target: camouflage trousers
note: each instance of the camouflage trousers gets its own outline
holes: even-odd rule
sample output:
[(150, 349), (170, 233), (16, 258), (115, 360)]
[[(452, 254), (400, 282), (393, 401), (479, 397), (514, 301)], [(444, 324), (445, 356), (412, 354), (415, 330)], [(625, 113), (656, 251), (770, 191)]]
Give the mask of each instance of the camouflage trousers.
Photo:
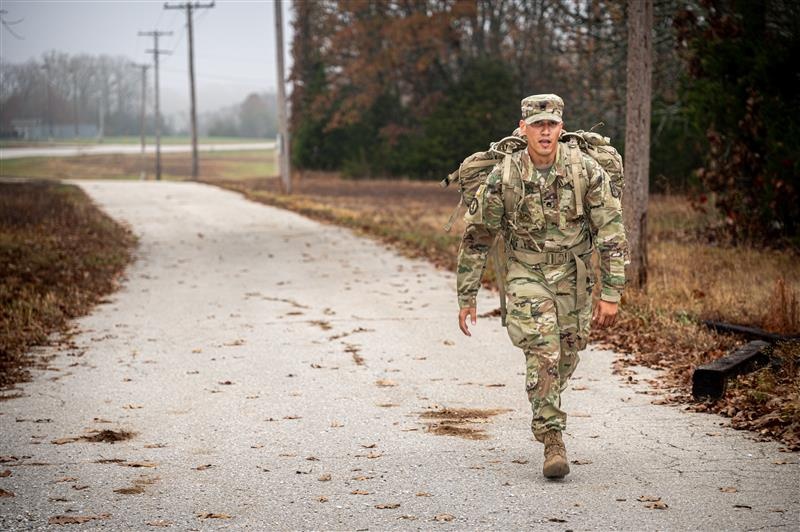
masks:
[[(510, 279), (507, 283), (508, 304), (507, 309), (507, 331), (514, 345), (522, 349), (526, 358), (526, 389), (533, 413), (531, 428), (536, 439), (542, 441), (543, 434), (550, 430), (564, 431), (566, 427), (566, 414), (561, 408), (561, 393), (565, 388), (579, 361), (578, 352), (587, 346), (591, 315), (591, 295), (587, 297), (588, 303), (582, 308), (576, 308), (576, 276), (574, 271), (553, 282), (549, 282), (543, 277), (539, 279), (528, 277)], [(588, 289), (590, 295), (592, 282), (590, 278)]]

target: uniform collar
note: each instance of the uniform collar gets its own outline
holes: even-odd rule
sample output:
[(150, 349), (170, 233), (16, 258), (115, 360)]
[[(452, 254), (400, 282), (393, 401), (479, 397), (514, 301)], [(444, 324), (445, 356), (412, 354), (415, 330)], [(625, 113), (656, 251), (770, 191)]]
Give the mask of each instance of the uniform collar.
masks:
[[(551, 187), (556, 177), (560, 177), (562, 182), (566, 177), (566, 166), (564, 158), (564, 151), (562, 147), (562, 143), (558, 141), (556, 156), (553, 167), (546, 177), (544, 187)], [(536, 169), (531, 160), (527, 148), (522, 150), (522, 153), (520, 161), (523, 179), (527, 182), (538, 182)]]

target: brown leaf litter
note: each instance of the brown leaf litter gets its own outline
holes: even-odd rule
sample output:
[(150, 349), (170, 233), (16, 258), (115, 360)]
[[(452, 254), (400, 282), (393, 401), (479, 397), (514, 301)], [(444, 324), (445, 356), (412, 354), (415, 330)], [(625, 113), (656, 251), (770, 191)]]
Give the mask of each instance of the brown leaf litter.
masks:
[(134, 437), (135, 433), (124, 430), (117, 431), (107, 429), (99, 431), (92, 430), (83, 435), (59, 438), (51, 441), (52, 444), (59, 445), (81, 441), (91, 442), (96, 443), (100, 442), (107, 443), (114, 443), (118, 441), (123, 441), (128, 440)]
[(426, 423), (426, 431), (436, 435), (454, 436), (472, 440), (485, 440), (489, 438), (485, 430), (470, 425), (488, 423), (490, 418), (509, 411), (509, 409), (444, 408), (421, 413), (419, 417), (428, 420), (433, 420)]
[(111, 518), (111, 514), (105, 513), (94, 515), (75, 515), (71, 516), (65, 515), (59, 515), (48, 518), (48, 524), (64, 525), (65, 524), (81, 524), (95, 520), (107, 520)]

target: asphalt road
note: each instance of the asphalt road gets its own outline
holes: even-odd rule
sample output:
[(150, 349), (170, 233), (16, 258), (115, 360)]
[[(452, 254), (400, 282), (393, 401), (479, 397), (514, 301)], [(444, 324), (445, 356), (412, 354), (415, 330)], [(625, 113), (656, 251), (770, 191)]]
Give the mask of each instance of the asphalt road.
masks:
[[(129, 224), (142, 239), (137, 260), (129, 269), (124, 287), (76, 324), (80, 331), (69, 344), (37, 350), (53, 360), (19, 388), (19, 397), (0, 401), (0, 489), (12, 495), (0, 496), (0, 530), (46, 529), (48, 522), (91, 519), (73, 529), (141, 530), (168, 527), (178, 530), (237, 529), (379, 529), (706, 530), (797, 529), (800, 519), (800, 467), (797, 455), (779, 451), (781, 446), (729, 428), (724, 418), (651, 404), (645, 369), (628, 378), (612, 374), (613, 352), (589, 349), (564, 399), (571, 420), (565, 439), (573, 472), (563, 481), (548, 481), (541, 476), (542, 448), (531, 439), (524, 386), (523, 355), (512, 347), (497, 319), (481, 319), (468, 339), (457, 330), (453, 275), (421, 261), (404, 258), (376, 243), (284, 211), (248, 202), (237, 194), (197, 183), (79, 182), (110, 215)], [(445, 409), (472, 409), (468, 423), (449, 424), (426, 415)], [(103, 430), (133, 432), (131, 439), (109, 443), (74, 438), (111, 434)], [(496, 306), (491, 294), (484, 294), (478, 305), (485, 311)]]
[[(5, 148), (0, 148), (0, 160), (33, 157), (65, 157), (87, 155), (116, 154), (139, 154), (141, 149), (139, 144), (108, 144), (104, 145), (68, 146)], [(274, 149), (276, 142), (254, 142), (252, 143), (204, 143), (198, 145), (198, 151), (237, 151)], [(161, 148), (161, 153), (186, 153), (191, 152), (191, 145), (163, 144)], [(145, 150), (149, 154), (156, 153), (154, 144), (147, 144)]]

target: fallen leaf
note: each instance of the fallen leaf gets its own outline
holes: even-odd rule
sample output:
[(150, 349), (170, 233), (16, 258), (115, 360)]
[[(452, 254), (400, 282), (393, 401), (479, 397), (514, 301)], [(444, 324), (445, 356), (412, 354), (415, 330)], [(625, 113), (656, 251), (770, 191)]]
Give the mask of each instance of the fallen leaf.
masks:
[(355, 490), (351, 491), (351, 494), (356, 495), (369, 495), (370, 493), (369, 491), (363, 490)]
[(454, 520), (455, 516), (445, 513), (441, 513), (443, 514), (438, 514), (433, 517), (433, 520), (439, 522), (449, 522)]
[(60, 438), (53, 440), (51, 440), (51, 444), (61, 445), (74, 442), (80, 440), (80, 437), (62, 437), (64, 438)]
[(129, 467), (138, 468), (152, 468), (157, 467), (158, 464), (154, 462), (144, 461), (138, 462), (127, 462), (119, 464)]
[(572, 389), (576, 391), (582, 391), (590, 389), (586, 386), (582, 385), (577, 385), (572, 387)]
[(790, 462), (786, 460), (778, 460), (771, 462), (776, 465), (785, 465), (794, 463), (795, 462)]
[(310, 461), (319, 461), (319, 459), (313, 456), (309, 456), (305, 458), (307, 459), (305, 460)]
[(443, 345), (450, 346), (454, 346), (455, 344), (455, 342), (451, 340), (444, 340), (443, 343)]
[(405, 515), (398, 516), (397, 519), (400, 520), (415, 520), (418, 518), (414, 515), (410, 514), (403, 514)]
[(731, 486), (727, 486), (729, 487), (720, 487), (719, 490), (724, 493), (734, 493), (738, 492), (738, 488)]
[(110, 519), (111, 515), (106, 513), (95, 515), (73, 516), (61, 515), (50, 517), (47, 524), (56, 524), (60, 525), (65, 524), (80, 524), (95, 520), (105, 520)]
[(517, 458), (517, 459), (512, 460), (512, 463), (521, 464), (523, 465), (528, 463), (529, 461), (526, 459), (521, 458)]
[(192, 469), (200, 471), (209, 469), (209, 468), (213, 467), (213, 464), (204, 464), (193, 468)]
[(374, 443), (370, 443), (372, 444), (361, 444), (361, 447), (368, 449), (371, 449), (376, 447), (376, 444)]
[(0, 497), (15, 497), (15, 494), (12, 492), (1, 489), (0, 490)]
[(232, 517), (231, 515), (223, 513), (211, 513), (205, 512), (207, 513), (197, 513), (197, 517), (201, 519), (231, 519)]
[(174, 522), (168, 520), (160, 519), (159, 520), (155, 520), (146, 522), (145, 524), (149, 526), (156, 527), (168, 527), (173, 526)]
[(0, 472), (0, 478), (3, 478), (12, 476), (12, 471), (8, 469), (4, 470), (5, 471)]
[(128, 487), (116, 489), (112, 490), (116, 493), (127, 495), (141, 494), (145, 492), (144, 488), (141, 486), (132, 486)]
[(416, 493), (417, 498), (418, 497), (431, 497), (432, 495), (431, 493), (427, 492), (420, 492)]
[(381, 504), (374, 505), (376, 509), (395, 509), (401, 506), (400, 505), (399, 503), (381, 503)]
[(397, 385), (395, 382), (389, 379), (380, 379), (375, 382), (376, 386), (383, 387), (393, 387)]
[(320, 503), (328, 502), (328, 497), (324, 496), (319, 496), (317, 499), (317, 501), (322, 502)]
[(202, 348), (195, 348), (190, 352), (197, 354), (202, 352)]
[(72, 488), (77, 491), (85, 490), (85, 489), (89, 488), (89, 485), (73, 485)]
[(332, 475), (329, 473), (325, 473), (318, 478), (318, 480), (322, 482), (329, 481), (332, 479)]
[(645, 508), (652, 509), (658, 509), (662, 510), (668, 508), (668, 505), (664, 502), (660, 500), (652, 502), (651, 502), (644, 504)]
[(340, 428), (344, 426), (342, 423), (336, 420), (333, 420), (330, 425), (331, 428)]
[(375, 451), (371, 452), (365, 456), (369, 459), (374, 459), (378, 458), (382, 456), (382, 453)]

